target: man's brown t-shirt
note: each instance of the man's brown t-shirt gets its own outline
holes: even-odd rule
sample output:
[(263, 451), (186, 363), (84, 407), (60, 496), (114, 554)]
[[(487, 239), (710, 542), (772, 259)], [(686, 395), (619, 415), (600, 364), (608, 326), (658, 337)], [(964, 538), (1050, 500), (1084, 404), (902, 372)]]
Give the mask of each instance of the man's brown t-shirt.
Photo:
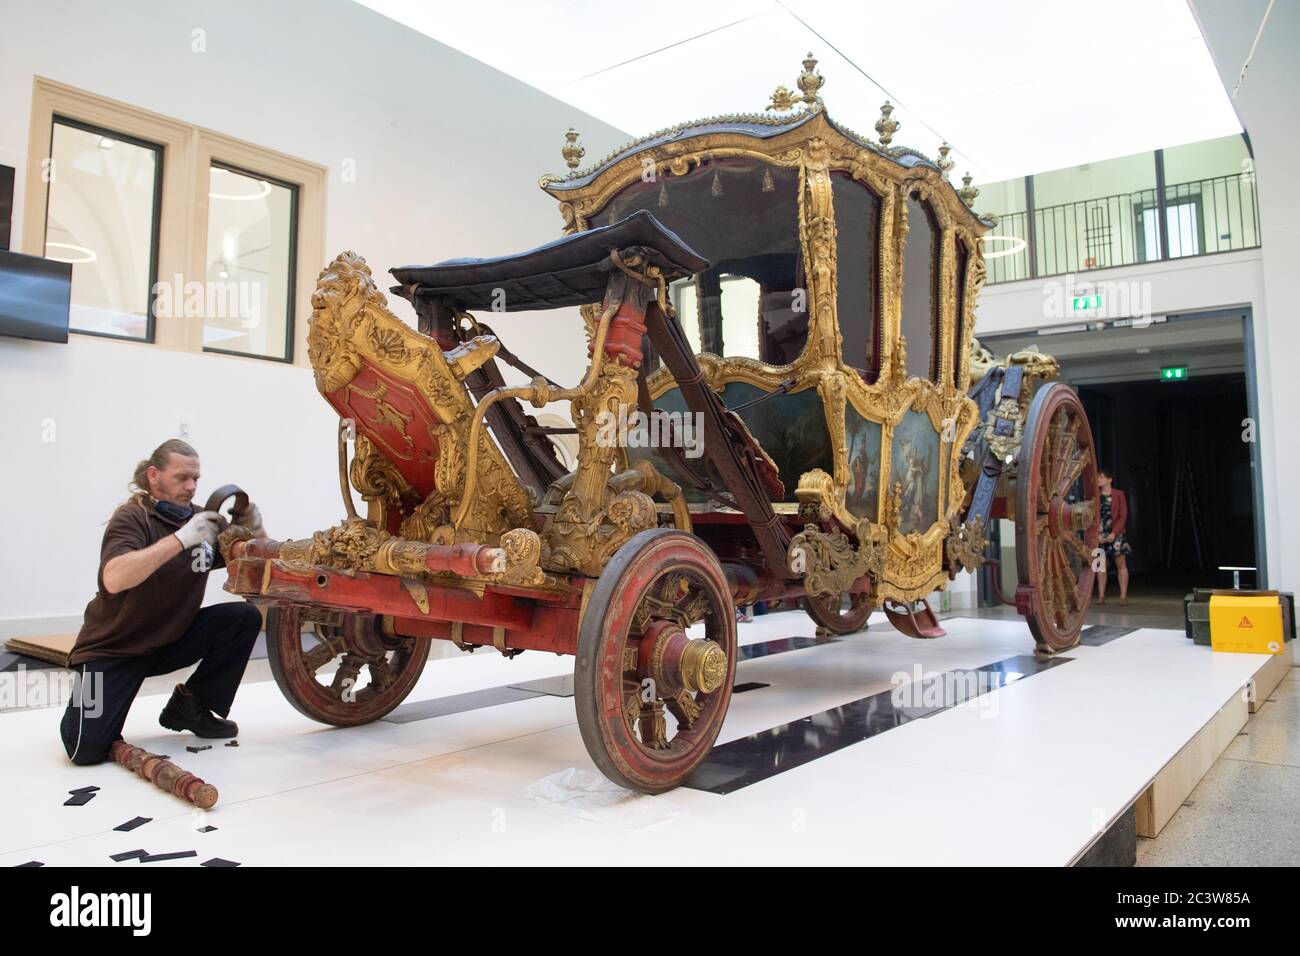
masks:
[[(204, 553), (185, 548), (134, 587), (112, 594), (104, 590), (103, 567), (114, 557), (151, 546), (179, 529), (183, 523), (165, 518), (154, 509), (152, 499), (139, 494), (115, 510), (104, 532), (97, 580), (98, 592), (85, 609), (84, 620), (69, 660), (73, 666), (96, 658), (131, 657), (145, 654), (178, 640), (192, 623), (202, 603), (209, 569), (225, 566), (218, 549), (213, 549), (210, 566)], [(218, 528), (224, 532), (229, 523), (221, 517)]]

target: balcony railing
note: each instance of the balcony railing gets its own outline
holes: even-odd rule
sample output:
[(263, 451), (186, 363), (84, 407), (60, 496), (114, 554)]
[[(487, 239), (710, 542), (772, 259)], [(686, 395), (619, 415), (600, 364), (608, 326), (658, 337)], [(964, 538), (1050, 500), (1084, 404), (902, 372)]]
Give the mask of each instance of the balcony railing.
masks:
[(1242, 173), (1165, 186), (1161, 203), (1157, 188), (1034, 209), (1032, 219), (1025, 211), (1003, 215), (984, 239), (988, 283), (995, 283), (1257, 247), (1260, 243), (1256, 187), (1253, 173)]

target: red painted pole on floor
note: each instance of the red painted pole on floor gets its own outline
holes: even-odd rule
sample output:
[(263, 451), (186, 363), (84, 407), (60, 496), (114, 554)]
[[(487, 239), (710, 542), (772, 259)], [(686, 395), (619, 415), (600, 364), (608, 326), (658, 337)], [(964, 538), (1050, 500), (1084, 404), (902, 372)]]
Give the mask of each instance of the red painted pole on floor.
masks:
[(215, 787), (166, 759), (119, 739), (112, 744), (110, 754), (115, 761), (166, 791), (170, 792), (202, 809), (208, 809), (215, 805), (219, 795)]

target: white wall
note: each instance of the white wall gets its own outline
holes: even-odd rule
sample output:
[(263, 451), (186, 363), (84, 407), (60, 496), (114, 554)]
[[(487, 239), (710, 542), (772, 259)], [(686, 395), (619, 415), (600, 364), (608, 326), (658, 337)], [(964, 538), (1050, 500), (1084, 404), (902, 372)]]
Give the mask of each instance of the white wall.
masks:
[[(42, 214), (23, 206), (33, 76), (39, 75), (328, 166), (326, 245), (328, 255), (353, 248), (367, 258), (382, 289), (393, 265), (521, 250), (556, 237), (562, 224), (555, 205), (535, 184), (540, 173), (564, 169), (559, 152), (567, 126), (579, 128), (591, 159), (631, 138), (485, 65), (346, 0), (200, 3), (7, 0), (0, 40), (0, 162), (17, 168), (14, 244), (26, 216)], [(338, 488), (333, 416), (304, 369), (228, 356), (189, 354), (75, 335), (67, 346), (0, 339), (0, 420), (5, 438), (0, 495), (7, 511), (0, 553), (0, 636), (75, 629), (93, 590), (102, 528), (137, 462), (187, 420), (203, 466), (201, 497), (221, 483), (238, 482), (260, 503), (268, 529), (278, 537), (300, 537), (335, 523), (343, 513)], [(585, 339), (575, 310), (541, 316), (499, 316), (494, 324), (512, 349), (559, 382), (576, 383), (585, 367)], [(194, 29), (205, 30), (206, 53), (191, 51)], [(343, 161), (354, 161), (356, 182), (341, 181)], [(410, 307), (398, 299), (393, 310), (413, 324)], [(220, 597), (220, 575), (212, 575), (209, 597)], [(41, 440), (52, 419), (55, 441)]]
[[(1300, 150), (1300, 61), (1295, 52), (1300, 45), (1300, 4), (1276, 3), (1257, 47), (1247, 75), (1233, 101), (1253, 146), (1261, 212), (1262, 284), (1261, 306), (1256, 309), (1255, 343), (1258, 365), (1269, 579), (1271, 587), (1294, 590), (1300, 587), (1300, 502), (1293, 489), (1300, 472), (1300, 445), (1297, 441), (1296, 411), (1300, 406), (1300, 378), (1295, 369), (1300, 350), (1300, 324), (1296, 317), (1295, 282), (1300, 253), (1300, 195), (1295, 188), (1294, 165)], [(1226, 89), (1234, 90), (1268, 4), (1265, 0), (1190, 0)]]

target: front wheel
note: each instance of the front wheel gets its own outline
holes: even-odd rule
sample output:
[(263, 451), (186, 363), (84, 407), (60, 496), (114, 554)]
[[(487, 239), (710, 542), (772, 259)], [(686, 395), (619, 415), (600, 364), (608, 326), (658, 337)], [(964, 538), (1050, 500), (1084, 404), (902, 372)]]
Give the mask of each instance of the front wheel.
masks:
[(625, 787), (645, 793), (658, 793), (677, 787), (704, 761), (720, 731), (732, 693), (737, 653), (736, 621), (731, 591), (717, 558), (698, 537), (674, 529), (660, 528), (640, 532), (615, 554), (597, 580), (580, 624), (575, 672), (575, 704), (581, 736), (593, 761), (606, 777)]

